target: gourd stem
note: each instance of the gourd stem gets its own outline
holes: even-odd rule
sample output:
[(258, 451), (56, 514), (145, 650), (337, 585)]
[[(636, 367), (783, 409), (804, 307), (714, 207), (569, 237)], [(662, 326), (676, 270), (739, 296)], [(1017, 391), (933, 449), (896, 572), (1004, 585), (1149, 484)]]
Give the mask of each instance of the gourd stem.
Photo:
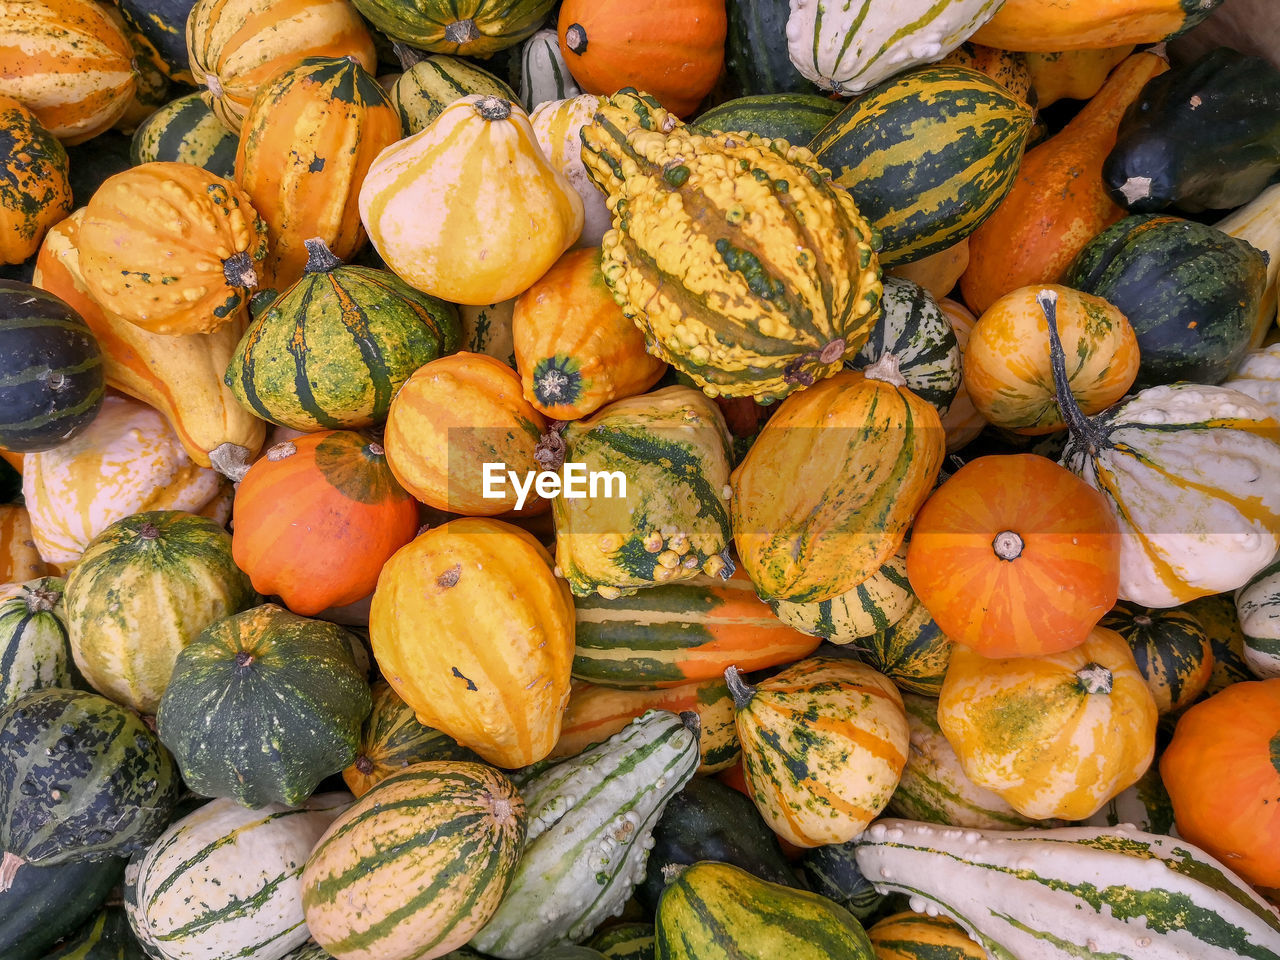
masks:
[(700, 715), (694, 711), (681, 711), (678, 715), (681, 721), (686, 728), (693, 735), (695, 742), (701, 743), (701, 722)]
[(26, 863), (25, 859), (11, 852), (6, 852), (0, 862), (0, 892), (6, 892), (12, 885), (18, 869)]
[(892, 353), (886, 353), (872, 364), (865, 368), (863, 372), (866, 379), (886, 382), (899, 387), (907, 386), (905, 378), (901, 375), (898, 356)]
[(315, 237), (304, 240), (304, 245), (308, 253), (308, 257), (304, 269), (304, 274), (327, 273), (343, 265), (343, 261), (333, 253), (322, 238)]
[(579, 23), (573, 23), (567, 29), (565, 35), (565, 43), (569, 50), (576, 55), (580, 55), (586, 52), (588, 45), (588, 38), (585, 30)]
[(1057, 404), (1069, 429), (1086, 447), (1090, 456), (1096, 455), (1102, 440), (1100, 433), (1090, 420), (1083, 413), (1070, 388), (1070, 383), (1066, 372), (1065, 353), (1059, 336), (1056, 313), (1059, 294), (1055, 290), (1043, 289), (1037, 294), (1036, 299), (1047, 320), (1050, 343), (1050, 360)]
[(234, 482), (239, 482), (243, 480), (248, 471), (251, 464), (251, 455), (249, 449), (241, 445), (229, 442), (224, 442), (213, 449), (209, 454), (211, 466), (221, 474)]
[(1148, 627), (1152, 625), (1153, 621), (1150, 615), (1142, 614), (1134, 617), (1133, 623), (1140, 627)]
[(502, 121), (508, 119), (511, 114), (511, 103), (506, 99), (492, 95), (485, 95), (474, 103), (474, 108), (485, 121)]
[(1000, 559), (1007, 561), (1012, 561), (1019, 558), (1024, 548), (1024, 541), (1015, 531), (1005, 530), (996, 535), (992, 543), (993, 550)]
[(737, 709), (745, 709), (756, 693), (756, 687), (750, 685), (745, 682), (736, 666), (730, 665), (724, 672), (726, 682)]
[(422, 52), (395, 39), (392, 43), (392, 49), (401, 65), (401, 69), (407, 72), (415, 65), (424, 59)]
[(357, 771), (367, 776), (373, 771), (373, 762), (365, 755), (362, 754), (355, 759), (354, 765)]
[(223, 261), (223, 267), (224, 279), (229, 286), (240, 288), (249, 289), (256, 287), (258, 283), (258, 277), (253, 265), (253, 261), (250, 255), (245, 251), (240, 251)]
[(565, 458), (567, 446), (560, 432), (566, 424), (562, 421), (554, 421), (548, 425), (548, 430), (540, 438), (535, 448), (534, 459), (543, 470), (550, 471), (559, 471), (563, 465)]
[(379, 443), (375, 441), (370, 441), (365, 448), (370, 456), (375, 457), (381, 457), (385, 455), (385, 448)]
[(1109, 669), (1095, 662), (1090, 662), (1076, 672), (1077, 679), (1083, 691), (1089, 694), (1111, 694), (1113, 685), (1113, 674)]
[(63, 596), (57, 591), (44, 586), (37, 586), (28, 591), (26, 602), (29, 612), (34, 615), (52, 610)]
[(155, 540), (159, 535), (159, 528), (154, 524), (150, 522), (145, 522), (139, 529), (138, 534), (141, 539), (146, 540)]
[(839, 338), (828, 343), (819, 354), (820, 361), (825, 364), (831, 364), (842, 358), (846, 349), (846, 342), (844, 338)]
[(447, 42), (460, 45), (472, 42), (480, 38), (481, 34), (476, 23), (472, 18), (455, 21), (445, 26), (444, 37)]

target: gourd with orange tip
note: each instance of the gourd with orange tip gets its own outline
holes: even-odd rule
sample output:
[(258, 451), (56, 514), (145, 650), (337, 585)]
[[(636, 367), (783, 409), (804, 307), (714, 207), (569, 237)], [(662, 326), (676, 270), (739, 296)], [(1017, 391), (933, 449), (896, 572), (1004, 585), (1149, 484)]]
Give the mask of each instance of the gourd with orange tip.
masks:
[(1128, 44), (1153, 43), (1174, 37), (1203, 21), (1222, 0), (1068, 0), (1006, 0), (996, 14), (975, 32), (971, 39), (975, 42), (1004, 50), (1049, 52), (1068, 50), (1105, 48)]
[(573, 600), (566, 584), (553, 575), (551, 555), (528, 533), (503, 521), (465, 517), (427, 531), (397, 552), (382, 569), (371, 607), (369, 629), (373, 653), (384, 677), (426, 726), (442, 731), (496, 766), (516, 769), (547, 757), (560, 736), (562, 716), (569, 694), (574, 642)]
[(1095, 814), (1106, 802), (1136, 782), (1148, 768), (1155, 754), (1157, 707), (1126, 641), (1114, 631), (1096, 627), (1085, 642), (1059, 654), (992, 659), (957, 644), (939, 698), (937, 718), (940, 728), (957, 755), (967, 778), (994, 792), (1023, 816), (1039, 819), (1083, 820)]

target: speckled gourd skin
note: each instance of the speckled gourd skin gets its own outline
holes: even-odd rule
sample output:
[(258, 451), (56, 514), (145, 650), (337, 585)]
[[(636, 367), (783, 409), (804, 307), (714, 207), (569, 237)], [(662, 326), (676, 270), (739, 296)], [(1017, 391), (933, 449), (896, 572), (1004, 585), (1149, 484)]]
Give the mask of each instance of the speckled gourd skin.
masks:
[(859, 214), (851, 196), (834, 182), (807, 149), (742, 133), (696, 134), (647, 95), (627, 89), (602, 101), (591, 122), (582, 128), (582, 159), (592, 179), (607, 193), (614, 226), (603, 238), (603, 273), (624, 311), (645, 332), (650, 351), (685, 372), (710, 396), (750, 396), (769, 403), (837, 372), (844, 356), (858, 351), (877, 319), (881, 290), (876, 233)]

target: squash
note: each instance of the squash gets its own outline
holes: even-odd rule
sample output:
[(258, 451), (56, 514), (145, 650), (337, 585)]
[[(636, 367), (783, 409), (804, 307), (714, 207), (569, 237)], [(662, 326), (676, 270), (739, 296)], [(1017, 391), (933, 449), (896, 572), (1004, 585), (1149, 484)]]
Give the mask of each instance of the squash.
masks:
[(953, 245), (916, 261), (894, 265), (885, 271), (887, 276), (896, 277), (911, 281), (921, 286), (938, 302), (954, 290), (970, 261), (970, 236)]
[(1269, 565), (1261, 570), (1237, 591), (1234, 598), (1241, 631), (1244, 635), (1243, 658), (1254, 676), (1264, 680), (1280, 676), (1280, 559), (1274, 559)]
[[(516, 104), (496, 96), (472, 94), (450, 104), (429, 128), (391, 146), (377, 156), (359, 192), (360, 216), (378, 253), (397, 274), (420, 290), (453, 302), (479, 306), (507, 299), (525, 291), (577, 240), (583, 225), (583, 203), (566, 179), (545, 160), (525, 112)], [(452, 199), (446, 208), (432, 201), (447, 191)]]
[(292, 4), (263, 4), (254, 0), (196, 0), (186, 20), (186, 42), (194, 85), (206, 87), (201, 96), (229, 130), (239, 135), (246, 114), (258, 90), (285, 69), (308, 57), (351, 57), (367, 71), (374, 72), (377, 60), (372, 36), (349, 0), (305, 0)]
[(522, 47), (520, 61), (520, 99), (524, 107), (531, 115), (539, 105), (550, 101), (561, 101), (575, 97), (582, 92), (571, 76), (560, 49), (556, 32), (552, 29), (542, 29), (529, 38)]
[(606, 203), (606, 195), (592, 180), (583, 163), (581, 134), (582, 126), (591, 122), (601, 98), (590, 94), (580, 94), (574, 98), (543, 103), (531, 112), (530, 121), (539, 145), (551, 166), (562, 174), (581, 198), (584, 206), (584, 226), (575, 246), (598, 247), (612, 224), (612, 214)]
[(134, 94), (137, 73), (133, 65), (134, 52), (123, 30), (102, 6), (90, 0), (8, 0), (0, 6), (0, 47), (6, 51), (4, 71), (0, 76), (0, 96), (14, 99), (31, 111), (42, 126), (67, 146), (94, 138), (112, 126), (128, 108)]
[(951, 639), (943, 633), (927, 608), (916, 599), (904, 615), (892, 625), (859, 640), (851, 647), (862, 660), (893, 681), (901, 691), (934, 696), (938, 694), (947, 671), (952, 645)]
[(180, 651), (215, 621), (255, 605), (260, 599), (246, 576), (233, 562), (231, 536), (215, 521), (179, 511), (150, 511), (118, 519), (93, 539), (66, 581), (66, 622), (71, 650), (79, 671), (98, 692), (145, 715), (155, 713)]
[(1057, 329), (1065, 350), (1072, 359), (1069, 386), (1077, 404), (1087, 416), (1101, 412), (1124, 397), (1139, 373), (1139, 343), (1133, 328), (1122, 312), (1104, 299), (1054, 284), (1019, 287), (1003, 295), (986, 309), (971, 332), (964, 359), (964, 384), (977, 412), (992, 425), (1020, 434), (1035, 436), (1066, 430), (1067, 422), (1057, 405), (1050, 356), (1048, 327), (1037, 299), (1050, 290), (1057, 298)]
[(1205, 0), (1192, 4), (1177, 0), (1056, 0), (1051, 4), (1041, 0), (1007, 0), (994, 16), (972, 36), (976, 42), (1001, 49), (1045, 52), (1113, 47), (1118, 45), (1152, 43), (1182, 34), (1208, 17), (1222, 0)]
[(355, 0), (355, 6), (374, 26), (391, 38), (432, 53), (487, 59), (495, 53), (518, 44), (540, 28), (555, 0), (415, 0)]
[(646, 391), (658, 381), (667, 368), (662, 361), (646, 353), (643, 333), (620, 311), (601, 273), (601, 250), (595, 247), (568, 251), (548, 271), (516, 300), (512, 321), (512, 334), (524, 398), (543, 415), (554, 420), (572, 420), (586, 417), (607, 403)]
[[(508, 471), (519, 478), (539, 468), (537, 457), (540, 439), (547, 428), (546, 419), (523, 396), (518, 375), (499, 361), (481, 354), (461, 352), (425, 363), (403, 384), (390, 406), (383, 441), (388, 465), (399, 484), (414, 497), (434, 508), (462, 515), (493, 516), (524, 507), (533, 508), (546, 503), (535, 497), (525, 498), (515, 489), (505, 490)], [(494, 470), (484, 465), (499, 464)]]
[(746, 96), (801, 93), (814, 93), (815, 87), (796, 68), (790, 58), (786, 43), (782, 42), (790, 12), (789, 0), (728, 0), (725, 63), (727, 75)]
[[(962, 376), (959, 387), (947, 412), (942, 418), (942, 424), (946, 437), (946, 452), (950, 454), (962, 448), (976, 438), (988, 424), (977, 411), (969, 395)], [(973, 327), (977, 324), (977, 318), (960, 302), (947, 298), (939, 300), (939, 307), (950, 323), (955, 334), (961, 355), (961, 365), (963, 371), (963, 359)]]
[(1154, 51), (1143, 51), (1124, 60), (1077, 115), (1057, 134), (1027, 151), (1011, 188), (1000, 205), (970, 237), (969, 263), (959, 281), (966, 304), (980, 314), (1009, 292), (1033, 283), (1057, 283), (1078, 254), (1092, 238), (1126, 214), (1110, 197), (1102, 181), (1102, 167), (1127, 108), (1138, 100), (1145, 83), (1169, 69), (1167, 61)]
[(930, 957), (941, 955), (950, 960), (986, 960), (987, 951), (967, 934), (960, 925), (945, 917), (905, 912), (885, 917), (866, 930), (878, 960), (926, 960)]
[(0, 709), (4, 709), (29, 693), (46, 688), (85, 688), (85, 683), (74, 662), (65, 627), (64, 580), (54, 577), (41, 577), (22, 584), (11, 584), (0, 592)]
[[(654, 927), (652, 923), (638, 922), (625, 922), (604, 928), (584, 943), (584, 948), (595, 950), (606, 960), (654, 960)], [(592, 960), (585, 953), (579, 960)]]
[[(20, 584), (46, 575), (46, 566), (35, 546), (29, 512), (23, 504), (0, 504), (0, 584)], [(21, 479), (20, 474), (16, 479), (20, 491)]]
[(985, 74), (1037, 110), (1041, 105), (1031, 92), (1031, 76), (1026, 64), (1026, 54), (992, 48), (965, 40), (939, 62), (945, 64), (969, 67)]
[(106, 385), (141, 401), (163, 414), (192, 462), (202, 467), (211, 467), (236, 480), (262, 446), (266, 430), (264, 423), (241, 405), (223, 382), (223, 373), (248, 320), (242, 312), (209, 334), (168, 335), (152, 333), (99, 306), (87, 286), (80, 265), (79, 236), (86, 208), (79, 209), (48, 232), (37, 260), (33, 283), (69, 302), (84, 318), (102, 350)]
[(107, 904), (97, 916), (85, 924), (72, 936), (67, 938), (56, 951), (48, 955), (47, 960), (148, 960), (147, 955), (132, 933), (123, 906)]
[(1280, 183), (1263, 191), (1254, 199), (1215, 224), (1216, 228), (1231, 236), (1245, 241), (1267, 254), (1265, 284), (1257, 321), (1250, 344), (1251, 349), (1258, 349), (1265, 342), (1277, 318), (1277, 299), (1280, 294)]
[(22, 282), (0, 279), (0, 445), (12, 452), (28, 453), (49, 450), (85, 434), (101, 409), (104, 397), (103, 353), (96, 337), (73, 307), (56, 295)]
[(49, 564), (66, 568), (76, 563), (87, 544), (110, 524), (123, 517), (150, 510), (183, 510), (193, 513), (207, 512), (222, 523), (228, 517), (230, 485), (215, 470), (199, 467), (189, 459), (162, 414), (132, 399), (109, 395), (92, 424), (79, 436), (49, 451), (26, 454), (22, 493), (30, 513), (33, 537), (42, 558)]
[[(899, 547), (912, 518), (927, 496), (940, 469), (944, 452), (943, 431), (935, 408), (908, 391), (891, 354), (862, 371), (841, 373), (788, 399), (767, 423), (731, 478), (733, 537), (744, 567), (762, 599), (816, 602), (842, 595), (870, 577)], [(780, 488), (777, 477), (797, 477), (803, 470), (805, 482), (784, 481)]]
[(1179, 609), (1197, 620), (1208, 635), (1213, 658), (1213, 666), (1209, 681), (1197, 702), (1201, 701), (1232, 684), (1255, 679), (1245, 660), (1244, 649), (1246, 642), (1241, 626), (1237, 608), (1230, 593), (1205, 596), (1184, 605)]
[(462, 333), (462, 350), (484, 354), (498, 360), (513, 370), (517, 369), (511, 328), (514, 313), (515, 297), (498, 303), (479, 306), (457, 305)]
[(1172, 740), (1160, 758), (1160, 773), (1172, 803), (1179, 836), (1218, 858), (1256, 887), (1280, 888), (1280, 816), (1275, 801), (1280, 784), (1280, 771), (1275, 760), (1280, 729), (1280, 678), (1234, 684), (1191, 708), (1180, 717)]
[(1274, 343), (1261, 349), (1251, 351), (1229, 377), (1223, 382), (1223, 386), (1246, 394), (1264, 405), (1274, 418), (1280, 421), (1280, 343)]
[(509, 886), (528, 829), (533, 826), (524, 799), (505, 775), (481, 763), (443, 760), (415, 764), (378, 784), (334, 821), (314, 847), (301, 873), (302, 899), (307, 928), (320, 946), (342, 960), (406, 960), (443, 954), (466, 943), (492, 915)]
[(325, 777), (340, 771), (354, 761), (361, 725), (371, 709), (371, 694), (363, 672), (353, 659), (350, 636), (338, 625), (302, 618), (270, 602), (215, 621), (179, 653), (156, 714), (156, 730), (162, 742), (173, 751), (188, 787), (205, 796), (230, 797), (251, 808), (277, 802), (297, 807)]
[(311, 617), (328, 608), (345, 605), (372, 593), (385, 560), (415, 537), (418, 526), (418, 504), (394, 481), (381, 445), (350, 431), (323, 431), (273, 446), (253, 464), (239, 486), (233, 505), (234, 536), (231, 545), (236, 564), (249, 575), (259, 593), (279, 596), (292, 612)]
[(845, 659), (810, 657), (753, 686), (747, 685), (733, 666), (725, 671), (738, 710), (736, 721), (748, 791), (764, 819), (779, 836), (803, 848), (848, 841), (862, 832), (887, 804), (906, 763), (909, 735), (901, 696), (890, 680), (865, 664)]
[(1208, 685), (1214, 666), (1214, 657), (1207, 632), (1195, 616), (1184, 609), (1155, 610), (1131, 603), (1120, 603), (1100, 621), (1100, 625), (1119, 633), (1128, 643), (1134, 654), (1136, 663), (1155, 699), (1158, 711), (1162, 715), (1179, 710), (1195, 701)]
[(1100, 48), (1046, 52), (1027, 52), (1023, 55), (1038, 107), (1043, 109), (1062, 99), (1090, 100), (1101, 90), (1113, 69), (1134, 51), (1136, 44), (1122, 44), (1116, 46)]
[(677, 3), (630, 3), (625, 0), (564, 0), (560, 7), (557, 29), (560, 49), (571, 74), (585, 93), (605, 96), (625, 88), (641, 89), (677, 117), (689, 116), (712, 89), (722, 70), (728, 24), (725, 4), (719, 0), (681, 0)]
[(170, 81), (160, 54), (143, 33), (136, 28), (124, 15), (118, 4), (110, 8), (110, 15), (122, 29), (134, 54), (132, 64), (136, 73), (134, 94), (126, 109), (113, 125), (112, 129), (130, 135), (136, 131), (136, 127), (167, 101), (170, 89)]
[(806, 145), (842, 108), (841, 102), (811, 93), (767, 94), (737, 98), (718, 104), (710, 109), (700, 112), (691, 125), (699, 131), (709, 133), (743, 131), (769, 139), (782, 139), (793, 145)]
[(185, 24), (195, 0), (119, 0), (120, 11), (129, 27), (141, 34), (145, 41), (154, 51), (157, 63), (165, 75), (174, 81), (184, 84), (193, 84), (186, 43)]
[(937, 723), (959, 758), (965, 774), (974, 784), (990, 789), (1026, 818), (1079, 820), (1093, 815), (1105, 802), (1137, 781), (1154, 758), (1157, 715), (1156, 703), (1124, 638), (1110, 629), (1095, 627), (1084, 642), (1064, 652), (992, 660), (957, 643), (938, 701)]
[(833, 901), (846, 909), (862, 924), (880, 912), (885, 900), (857, 868), (855, 857), (855, 841), (842, 844), (826, 845), (806, 850), (800, 860), (802, 874), (813, 891)]
[(79, 229), (77, 245), (84, 282), (98, 306), (155, 334), (209, 333), (236, 319), (260, 280), (255, 269), (267, 253), (267, 228), (240, 187), (199, 167), (181, 163), (156, 162), (132, 168), (108, 179), (92, 196)]
[(18, 264), (31, 257), (38, 249), (46, 231), (71, 212), (72, 202), (67, 154), (61, 143), (46, 129), (29, 109), (9, 96), (0, 96), (0, 127), (8, 133), (0, 152), (0, 169), (4, 175), (0, 187), (0, 264)]
[(416, 134), (429, 127), (447, 106), (470, 94), (490, 95), (514, 101), (518, 96), (505, 82), (471, 62), (443, 54), (435, 54), (412, 64), (395, 81), (389, 93), (391, 101), (401, 115), (407, 136)]
[(7, 960), (41, 960), (62, 938), (71, 935), (101, 907), (117, 885), (127, 861), (116, 856), (102, 859), (74, 862), (45, 867), (27, 864), (17, 869), (8, 888), (0, 892), (0, 946)]
[(781, 621), (805, 633), (841, 645), (890, 629), (917, 605), (907, 577), (905, 551), (901, 550), (887, 560), (876, 573), (846, 593), (817, 603), (795, 602), (780, 600), (770, 601), (770, 607)]
[(1160, 776), (1158, 763), (1153, 763), (1142, 777), (1135, 784), (1107, 802), (1094, 816), (1083, 821), (1081, 825), (1112, 827), (1122, 824), (1132, 825), (1147, 833), (1175, 835), (1173, 808)]
[[(551, 557), (530, 534), (505, 522), (466, 517), (423, 532), (391, 557), (382, 570), (370, 611), (369, 633), (373, 652), (384, 677), (424, 724), (445, 733), (497, 766), (516, 768), (545, 758), (559, 737), (562, 716), (569, 693), (574, 628), (572, 601), (567, 585), (553, 577)], [(484, 643), (476, 643), (477, 614), (487, 617)]]

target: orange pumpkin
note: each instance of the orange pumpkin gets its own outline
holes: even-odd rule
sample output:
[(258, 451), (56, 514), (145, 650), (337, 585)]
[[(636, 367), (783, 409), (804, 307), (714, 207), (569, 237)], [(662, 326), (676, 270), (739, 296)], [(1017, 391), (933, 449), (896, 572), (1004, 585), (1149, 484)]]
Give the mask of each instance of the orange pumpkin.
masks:
[(570, 72), (584, 93), (608, 96), (626, 87), (638, 88), (656, 98), (664, 108), (681, 117), (691, 114), (716, 83), (723, 65), (727, 28), (727, 15), (724, 0), (587, 0), (567, 0), (561, 5), (558, 23), (559, 46)]
[(1280, 888), (1280, 678), (1233, 684), (1188, 710), (1179, 718), (1173, 738), (1160, 759), (1160, 773), (1171, 800), (1179, 835), (1210, 853), (1257, 887)]
[[(516, 509), (519, 497), (506, 473), (513, 470), (523, 483), (526, 473), (540, 469), (537, 460), (538, 444), (547, 427), (545, 418), (524, 399), (518, 374), (500, 361), (483, 354), (460, 352), (425, 364), (409, 378), (392, 401), (383, 437), (388, 463), (398, 482), (417, 499), (436, 509), (469, 516), (495, 516)], [(486, 485), (485, 463), (500, 463), (501, 484)], [(545, 509), (550, 505), (530, 491), (523, 510)], [(487, 486), (496, 496), (485, 496)]]
[(251, 466), (240, 485), (233, 504), (233, 558), (262, 595), (278, 595), (292, 612), (309, 617), (330, 607), (346, 605), (372, 593), (385, 560), (414, 537), (418, 527), (417, 504), (393, 478), (380, 445), (352, 431), (324, 431), (275, 445)]
[(597, 247), (570, 250), (539, 280), (516, 300), (512, 322), (515, 356), (525, 398), (542, 414), (561, 421), (583, 418), (612, 401), (644, 392), (661, 378), (667, 364), (646, 352), (644, 335), (615, 302), (601, 271), (601, 250)]
[(1039, 455), (984, 456), (965, 465), (936, 490), (916, 516), (907, 555), (907, 574), (914, 591), (946, 636), (988, 657), (1005, 657), (1055, 653), (1079, 646), (1117, 601), (1121, 541), (1116, 520), (1102, 495), (1065, 468)]

